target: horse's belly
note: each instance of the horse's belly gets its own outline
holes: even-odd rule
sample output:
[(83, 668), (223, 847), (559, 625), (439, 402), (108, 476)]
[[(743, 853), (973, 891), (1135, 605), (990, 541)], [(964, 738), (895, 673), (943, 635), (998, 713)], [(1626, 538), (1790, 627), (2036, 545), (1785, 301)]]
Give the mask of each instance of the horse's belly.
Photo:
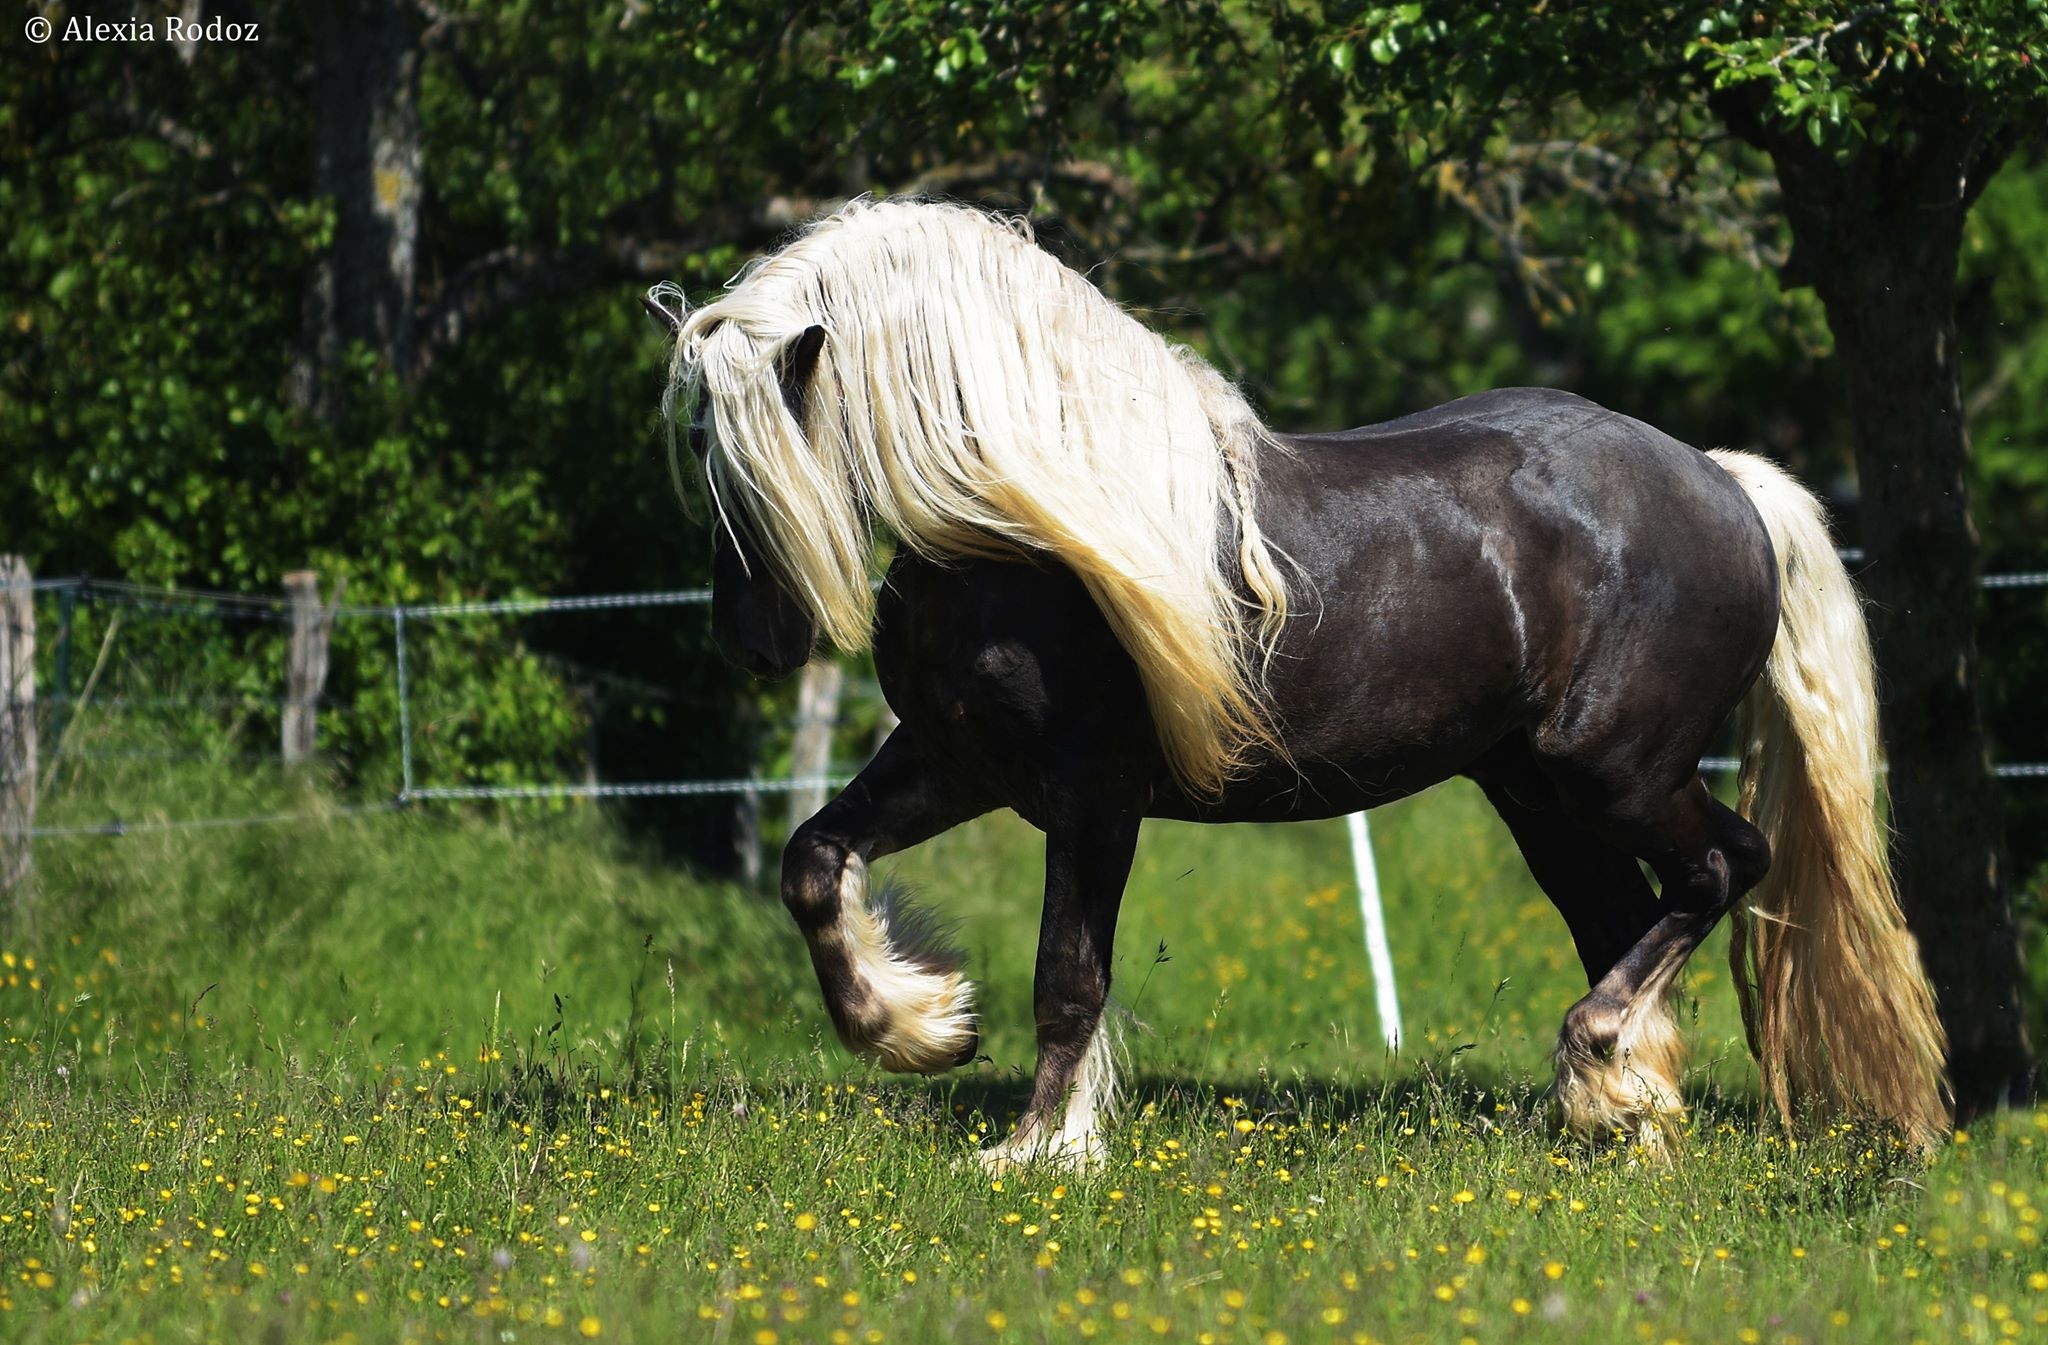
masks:
[(1522, 731), (1527, 708), (1511, 680), (1502, 679), (1491, 685), (1467, 686), (1468, 678), (1453, 678), (1389, 686), (1383, 695), (1349, 693), (1328, 706), (1314, 723), (1289, 725), (1289, 760), (1273, 759), (1253, 767), (1229, 785), (1220, 801), (1193, 801), (1170, 784), (1161, 785), (1153, 815), (1216, 822), (1313, 820), (1350, 814), (1404, 798), (1461, 773), (1508, 734)]
[(1231, 785), (1215, 805), (1177, 804), (1209, 820), (1290, 820), (1340, 815), (1403, 798), (1457, 774), (1501, 739), (1532, 721), (1540, 700), (1530, 625), (1499, 587), (1479, 582), (1461, 558), (1437, 553), (1396, 581), (1359, 594), (1325, 589), (1321, 621), (1285, 640), (1268, 673), (1269, 703), (1275, 707), (1288, 758), (1264, 763)]

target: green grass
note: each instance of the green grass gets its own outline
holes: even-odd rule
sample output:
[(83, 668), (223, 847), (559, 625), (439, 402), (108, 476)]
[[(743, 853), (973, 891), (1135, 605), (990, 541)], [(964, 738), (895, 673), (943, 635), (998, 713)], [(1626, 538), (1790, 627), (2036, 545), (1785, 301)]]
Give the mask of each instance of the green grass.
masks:
[[(1691, 969), (1684, 1012), (1696, 1050), (1695, 1117), (1674, 1165), (1554, 1144), (1542, 1108), (1548, 1041), (1582, 981), (1564, 932), (1475, 792), (1454, 786), (1374, 815), (1410, 1046), (1397, 1060), (1380, 1047), (1341, 827), (1147, 829), (1121, 923), (1116, 990), (1139, 1022), (1128, 1034), (1131, 1092), (1102, 1172), (982, 1175), (971, 1155), (1013, 1121), (1031, 1065), (1029, 985), (1040, 870), (1037, 833), (1003, 816), (942, 837), (892, 866), (960, 924), (984, 987), (986, 1060), (945, 1080), (897, 1080), (848, 1060), (831, 1040), (799, 940), (773, 901), (676, 873), (627, 847), (588, 810), (338, 818), (323, 825), (45, 842), (33, 924), (6, 941), (0, 983), (7, 1094), (0, 1106), (0, 1339), (640, 1339), (897, 1341), (1087, 1339), (1989, 1340), (2040, 1335), (2048, 1321), (2048, 1264), (2036, 1201), (2048, 1201), (2048, 1111), (2001, 1117), (1925, 1166), (1879, 1135), (1823, 1127), (1793, 1143), (1757, 1126), (1724, 965), (1711, 949)], [(156, 783), (167, 811), (190, 815), (320, 804), (270, 779), (207, 774)]]

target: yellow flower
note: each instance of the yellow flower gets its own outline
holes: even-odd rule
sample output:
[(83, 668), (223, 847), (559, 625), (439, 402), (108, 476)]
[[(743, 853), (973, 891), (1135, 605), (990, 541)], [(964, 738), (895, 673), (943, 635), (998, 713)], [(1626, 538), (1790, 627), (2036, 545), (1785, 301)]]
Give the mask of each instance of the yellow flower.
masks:
[(580, 1321), (578, 1327), (581, 1334), (586, 1337), (596, 1337), (601, 1333), (602, 1327), (600, 1319), (594, 1316), (585, 1315)]
[(797, 1229), (803, 1231), (810, 1231), (816, 1228), (818, 1221), (815, 1215), (809, 1212), (803, 1212), (795, 1216), (794, 1224)]
[(1553, 1260), (1545, 1263), (1543, 1267), (1543, 1272), (1548, 1279), (1555, 1280), (1561, 1278), (1565, 1270), (1564, 1264)]
[(986, 1315), (986, 1321), (990, 1328), (997, 1331), (1005, 1329), (1009, 1321), (1006, 1316), (1001, 1310), (990, 1310)]

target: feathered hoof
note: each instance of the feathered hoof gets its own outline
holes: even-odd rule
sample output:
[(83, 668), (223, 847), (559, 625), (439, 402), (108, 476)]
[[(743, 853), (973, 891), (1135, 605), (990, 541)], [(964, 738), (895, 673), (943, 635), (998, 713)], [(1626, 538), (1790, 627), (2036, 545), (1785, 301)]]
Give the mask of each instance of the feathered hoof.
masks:
[(1077, 1173), (1101, 1170), (1108, 1162), (1108, 1148), (1096, 1134), (1071, 1135), (1060, 1132), (1051, 1135), (1017, 1134), (1000, 1144), (978, 1152), (973, 1159), (981, 1170), (992, 1176), (1025, 1169), (1053, 1170)]
[(973, 1008), (975, 984), (956, 973), (899, 973), (891, 986), (890, 998), (876, 1002), (872, 1016), (857, 1024), (846, 1034), (846, 1044), (853, 1051), (893, 1072), (928, 1075), (941, 1073), (971, 1062), (979, 1050), (978, 1020)]
[(1682, 1044), (1675, 1025), (1664, 1014), (1603, 1015), (1574, 1009), (1561, 1032), (1556, 1050), (1555, 1121), (1561, 1131), (1589, 1144), (1622, 1143), (1652, 1160), (1670, 1161), (1687, 1111), (1676, 1082)]

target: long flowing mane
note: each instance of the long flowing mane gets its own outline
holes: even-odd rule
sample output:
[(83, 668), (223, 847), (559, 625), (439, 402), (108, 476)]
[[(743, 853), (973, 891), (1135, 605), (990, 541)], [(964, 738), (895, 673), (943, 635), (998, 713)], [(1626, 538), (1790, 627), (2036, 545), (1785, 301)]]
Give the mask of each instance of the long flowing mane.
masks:
[[(737, 514), (755, 547), (841, 649), (865, 648), (872, 626), (874, 534), (877, 525), (929, 556), (1052, 556), (1080, 577), (1139, 669), (1167, 761), (1187, 788), (1213, 797), (1254, 748), (1279, 749), (1262, 697), (1262, 671), (1287, 610), (1286, 585), (1255, 520), (1256, 448), (1266, 432), (1240, 393), (1197, 355), (1158, 337), (1033, 243), (1027, 226), (959, 205), (901, 201), (847, 205), (745, 272), (720, 300), (691, 312), (681, 325), (665, 406), (672, 426), (709, 397), (707, 480), (723, 527)], [(797, 420), (783, 394), (778, 367), (788, 348), (814, 326), (825, 335)]]

